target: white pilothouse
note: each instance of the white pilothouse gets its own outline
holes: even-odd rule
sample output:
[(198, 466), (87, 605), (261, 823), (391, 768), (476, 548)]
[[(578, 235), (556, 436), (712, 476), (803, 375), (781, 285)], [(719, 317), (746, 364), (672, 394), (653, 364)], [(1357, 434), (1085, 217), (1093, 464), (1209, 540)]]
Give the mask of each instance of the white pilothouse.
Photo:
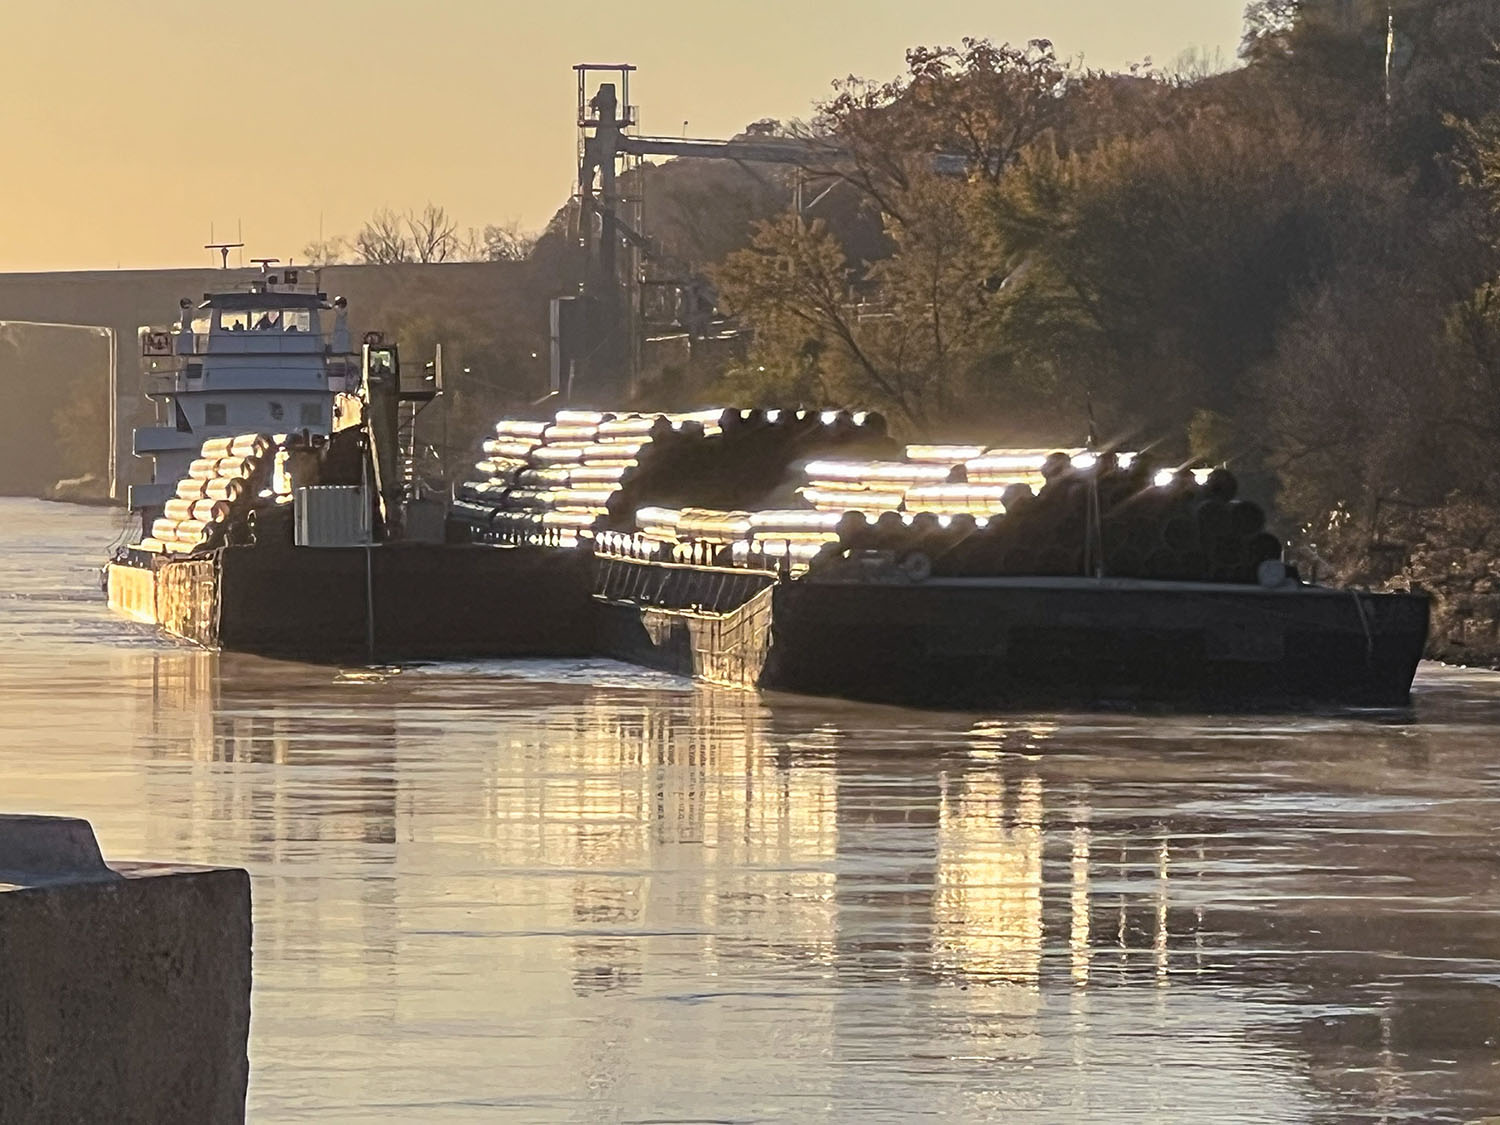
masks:
[(199, 304), (183, 299), (179, 321), (172, 329), (140, 329), (147, 395), (156, 406), (156, 424), (135, 429), (133, 453), (154, 459), (152, 483), (131, 486), (129, 504), (150, 527), (208, 439), (249, 433), (278, 434), (304, 431), (328, 435), (333, 425), (335, 395), (359, 388), (362, 358), (351, 350), (346, 303), (319, 292), (316, 271), (290, 268), (269, 271), (239, 290), (206, 293)]

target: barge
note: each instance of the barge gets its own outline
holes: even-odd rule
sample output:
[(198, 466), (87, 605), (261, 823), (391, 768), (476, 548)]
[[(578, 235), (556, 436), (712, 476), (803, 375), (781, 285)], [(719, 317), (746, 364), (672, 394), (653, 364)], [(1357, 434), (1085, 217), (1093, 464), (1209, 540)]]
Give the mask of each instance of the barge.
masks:
[(878, 416), (837, 412), (723, 410), (676, 416), (563, 412), (549, 422), (501, 421), (478, 469), (484, 476), (461, 487), (453, 512), (477, 542), (550, 544), (560, 558), (582, 552), (592, 556), (600, 653), (721, 683), (911, 705), (972, 708), (1118, 704), (1218, 708), (1406, 705), (1429, 625), (1426, 596), (1332, 589), (1303, 581), (1227, 470), (1157, 465), (1129, 453), (895, 444)]
[[(358, 394), (345, 396), (330, 435), (247, 435), (203, 447), (175, 492), (188, 520), (121, 550), (106, 569), (111, 605), (196, 643), (332, 661), (603, 655), (725, 684), (932, 707), (993, 708), (1122, 704), (1206, 708), (1405, 705), (1427, 635), (1426, 596), (1331, 589), (1303, 581), (1227, 470), (1155, 465), (1144, 454), (1086, 449), (1036, 450), (897, 444), (874, 413), (726, 409), (678, 414), (608, 414), (566, 409), (549, 418), (499, 421), (473, 479), (457, 488), (438, 536), (398, 471), (393, 410), (402, 398), (394, 348), (364, 346)], [(245, 474), (239, 489), (215, 481), (226, 470)], [(233, 491), (227, 507), (193, 506)]]

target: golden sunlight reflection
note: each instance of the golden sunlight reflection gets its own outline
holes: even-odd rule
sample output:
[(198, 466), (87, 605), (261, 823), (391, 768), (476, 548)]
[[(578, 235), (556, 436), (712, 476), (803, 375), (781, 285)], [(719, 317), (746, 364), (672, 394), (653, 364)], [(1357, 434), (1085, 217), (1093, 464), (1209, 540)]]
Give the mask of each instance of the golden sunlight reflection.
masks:
[(1073, 829), (1071, 863), (1069, 944), (1071, 976), (1075, 985), (1086, 986), (1089, 979), (1091, 943), (1089, 864), (1091, 837), (1090, 828), (1085, 821), (1088, 811), (1086, 806), (1079, 806), (1079, 821)]
[[(600, 873), (564, 892), (568, 879), (540, 880), (541, 905), (584, 921), (602, 908), (611, 927), (701, 931), (703, 956), (743, 955), (747, 946), (797, 947), (800, 956), (826, 960), (834, 950), (834, 862), (838, 836), (833, 770), (781, 767), (757, 722), (758, 702), (746, 693), (704, 690), (687, 695), (682, 710), (624, 705), (609, 698), (593, 700), (521, 738), (507, 738), (483, 783), (487, 840), (482, 854), (559, 873), (587, 869)], [(687, 879), (703, 883), (704, 893), (684, 898), (679, 885)]]
[(943, 774), (938, 825), (937, 883), (934, 894), (934, 945), (939, 965), (983, 979), (1003, 980), (1036, 988), (1042, 952), (1042, 785), (1035, 775), (1024, 776), (1014, 787), (1008, 812), (1006, 784), (997, 772), (976, 772), (961, 778)]

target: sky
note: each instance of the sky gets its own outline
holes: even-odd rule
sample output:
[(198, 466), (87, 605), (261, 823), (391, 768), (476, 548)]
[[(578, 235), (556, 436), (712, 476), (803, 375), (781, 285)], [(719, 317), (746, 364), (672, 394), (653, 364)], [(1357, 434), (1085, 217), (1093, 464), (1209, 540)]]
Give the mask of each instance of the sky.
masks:
[(513, 222), (538, 230), (568, 197), (576, 170), (576, 62), (634, 63), (631, 95), (650, 134), (728, 137), (756, 119), (805, 117), (835, 79), (851, 74), (884, 80), (900, 74), (907, 46), (957, 43), (964, 35), (1016, 42), (1046, 36), (1064, 56), (1112, 70), (1146, 58), (1165, 66), (1189, 47), (1235, 57), (1245, 0), (760, 0), (753, 4), (671, 0), (586, 5), (536, 0), (261, 0), (240, 4), (169, 0), (4, 0), (0, 64), (0, 135), (8, 168), (0, 209), (0, 271), (211, 265), (205, 242), (244, 238), (246, 256), (296, 257), (318, 235), (352, 234), (374, 210), (440, 204), (464, 227)]

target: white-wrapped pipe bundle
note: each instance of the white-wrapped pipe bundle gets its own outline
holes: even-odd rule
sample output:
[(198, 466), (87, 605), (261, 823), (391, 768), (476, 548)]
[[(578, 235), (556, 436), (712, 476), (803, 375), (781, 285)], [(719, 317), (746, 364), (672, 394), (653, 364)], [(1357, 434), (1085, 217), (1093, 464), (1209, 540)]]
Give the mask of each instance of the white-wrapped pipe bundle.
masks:
[(206, 440), (201, 447), (200, 454), (201, 458), (217, 460), (230, 455), (235, 439), (231, 437), (220, 437)]
[(623, 440), (614, 442), (600, 442), (592, 443), (584, 450), (582, 460), (586, 463), (602, 461), (613, 461), (635, 458), (646, 443), (638, 440)]
[(765, 533), (825, 533), (834, 531), (847, 513), (839, 512), (810, 511), (803, 509), (763, 510), (750, 513), (751, 533), (757, 535)]
[(1003, 495), (1009, 485), (965, 483), (922, 486), (910, 489), (905, 493), (904, 504), (908, 512), (926, 511), (934, 513), (988, 515), (1004, 512)]
[(207, 523), (216, 523), (224, 521), (229, 517), (232, 507), (227, 501), (206, 499), (193, 502), (188, 518)]
[(617, 484), (633, 469), (637, 467), (637, 461), (627, 459), (618, 461), (594, 461), (570, 467), (568, 479), (572, 485), (582, 485)]
[(747, 536), (749, 541), (757, 543), (810, 543), (819, 544), (838, 541), (840, 537), (836, 531), (819, 532), (811, 531), (753, 530)]
[(196, 520), (169, 520), (165, 518), (160, 518), (152, 522), (152, 537), (165, 543), (183, 543), (194, 545), (201, 543), (208, 532), (215, 525)]
[(219, 477), (218, 466), (221, 458), (197, 458), (190, 463), (188, 475), (191, 479), (207, 481)]
[(203, 479), (190, 477), (179, 481), (176, 487), (176, 497), (190, 499), (199, 499), (206, 495), (208, 479)]
[(140, 543), (135, 545), (137, 549), (159, 554), (164, 552), (165, 547), (162, 541), (153, 537), (148, 537), (143, 539)]
[(257, 460), (251, 457), (231, 456), (218, 460), (216, 467), (216, 476), (222, 478), (241, 478), (248, 477), (257, 467)]
[(510, 483), (502, 480), (484, 480), (464, 483), (461, 487), (462, 490), (476, 497), (497, 500), (512, 487)]
[(549, 426), (543, 438), (547, 444), (562, 443), (591, 443), (595, 441), (598, 430), (598, 425), (560, 424)]
[(565, 409), (557, 412), (554, 419), (554, 425), (598, 427), (604, 423), (612, 420), (617, 416), (612, 413), (577, 409)]
[(532, 450), (530, 457), (533, 464), (539, 466), (581, 463), (584, 449), (591, 443), (559, 442), (561, 443), (541, 445)]
[(210, 499), (230, 501), (237, 501), (243, 494), (245, 486), (244, 481), (234, 478), (217, 478), (206, 482), (203, 495)]
[(601, 422), (597, 431), (597, 439), (602, 442), (609, 442), (635, 440), (644, 440), (663, 416), (655, 414), (645, 415), (635, 414)]
[(976, 479), (976, 475), (1039, 473), (1050, 457), (1059, 454), (1071, 458), (1084, 453), (1083, 449), (1019, 449), (991, 448), (981, 455), (964, 463), (970, 479)]
[(975, 485), (1002, 487), (1020, 484), (1036, 490), (1046, 484), (1046, 478), (1041, 472), (1021, 471), (1002, 471), (984, 472), (968, 471), (967, 478), (969, 483)]
[(542, 526), (549, 528), (565, 528), (578, 531), (590, 529), (600, 516), (604, 514), (603, 509), (587, 508), (567, 508), (548, 511), (542, 516)]
[(677, 524), (678, 535), (684, 537), (709, 538), (718, 541), (726, 541), (742, 537), (750, 531), (750, 512), (688, 508), (681, 511)]
[(942, 464), (952, 467), (981, 457), (986, 452), (986, 447), (969, 445), (937, 445), (909, 444), (904, 448), (907, 461)]
[(209, 532), (215, 525), (199, 520), (190, 519), (181, 521), (176, 524), (174, 537), (177, 542), (196, 544), (201, 543)]
[(938, 483), (947, 481), (952, 471), (952, 465), (902, 461), (864, 461), (827, 459), (809, 462), (805, 470), (806, 477), (813, 484), (860, 484), (887, 483), (909, 485), (924, 483)]
[(489, 479), (498, 479), (509, 478), (522, 469), (528, 466), (528, 462), (517, 459), (500, 457), (482, 460), (476, 463), (475, 468), (476, 472), (483, 474)]
[(271, 449), (271, 440), (264, 435), (256, 434), (248, 434), (235, 437), (230, 444), (229, 455), (246, 458), (261, 458)]
[(635, 514), (636, 523), (642, 534), (655, 539), (664, 540), (675, 540), (678, 534), (677, 529), (682, 514), (681, 510), (647, 506), (639, 509)]
[(227, 502), (202, 499), (192, 499), (175, 497), (166, 501), (164, 508), (164, 516), (171, 520), (197, 519), (207, 522), (215, 522), (227, 518), (231, 507)]
[(843, 513), (850, 511), (874, 512), (895, 511), (901, 506), (905, 492), (905, 487), (897, 486), (878, 489), (842, 487), (836, 488), (809, 486), (800, 488), (796, 491), (818, 511)]
[(530, 421), (511, 419), (503, 419), (496, 423), (495, 432), (497, 438), (510, 441), (530, 440), (534, 442), (539, 442), (550, 423), (543, 421)]
[(514, 479), (516, 486), (529, 489), (547, 489), (568, 486), (571, 476), (570, 468), (564, 467), (547, 467), (545, 468), (525, 468), (517, 472)]
[(485, 441), (482, 446), (483, 452), (493, 459), (501, 459), (528, 460), (534, 450), (541, 446), (540, 439), (499, 439)]
[(557, 489), (554, 495), (554, 507), (583, 507), (603, 510), (616, 490), (610, 487), (575, 487)]
[(531, 450), (541, 443), (540, 439), (520, 438), (501, 438), (487, 439), (481, 443), (481, 451), (489, 457), (502, 457), (525, 460)]

